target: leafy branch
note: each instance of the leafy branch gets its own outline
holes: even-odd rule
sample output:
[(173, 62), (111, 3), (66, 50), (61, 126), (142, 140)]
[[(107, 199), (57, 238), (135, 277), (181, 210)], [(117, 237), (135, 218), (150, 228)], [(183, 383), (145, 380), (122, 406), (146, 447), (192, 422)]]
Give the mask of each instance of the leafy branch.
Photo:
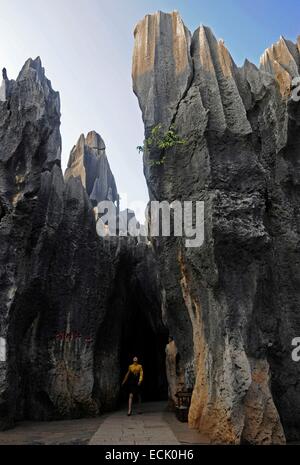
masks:
[(188, 140), (180, 138), (175, 129), (174, 125), (171, 125), (168, 131), (163, 132), (161, 123), (151, 129), (151, 134), (144, 142), (144, 146), (138, 146), (137, 149), (139, 153), (144, 153), (148, 150), (155, 149), (160, 149), (163, 153), (163, 157), (159, 160), (152, 160), (149, 162), (150, 166), (158, 165), (162, 165), (166, 160), (166, 156), (165, 151), (175, 146), (181, 145), (185, 145)]

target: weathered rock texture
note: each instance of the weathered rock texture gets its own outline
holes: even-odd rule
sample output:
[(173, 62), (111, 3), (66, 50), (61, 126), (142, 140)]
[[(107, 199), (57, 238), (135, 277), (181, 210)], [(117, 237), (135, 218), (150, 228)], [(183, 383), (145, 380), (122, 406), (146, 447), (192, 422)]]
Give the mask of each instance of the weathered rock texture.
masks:
[(180, 360), (180, 354), (179, 354), (174, 340), (170, 340), (166, 348), (166, 371), (168, 383), (168, 388), (169, 406), (174, 410), (178, 400), (176, 396), (177, 393), (184, 390), (185, 388), (184, 369), (181, 365)]
[(159, 166), (148, 162), (162, 158), (162, 153), (154, 147), (144, 154), (144, 168), (151, 200), (205, 200), (205, 243), (199, 248), (186, 249), (182, 238), (161, 238), (152, 240), (158, 251), (164, 299), (164, 319), (174, 340), (184, 368), (186, 386), (194, 388), (189, 418), (190, 425), (209, 435), (211, 442), (230, 443), (282, 443), (286, 440), (300, 439), (300, 365), (291, 360), (291, 340), (300, 334), (300, 269), (299, 265), (300, 223), (299, 209), (300, 193), (300, 121), (299, 104), (291, 99), (291, 79), (299, 74), (299, 42), (295, 44), (282, 38), (263, 54), (260, 70), (248, 61), (240, 68), (236, 66), (223, 41), (217, 41), (209, 27), (201, 26), (191, 38), (177, 13), (167, 14), (159, 12), (144, 19), (136, 26), (133, 65), (133, 87), (141, 106), (147, 139), (152, 128), (160, 123), (166, 131), (173, 123), (178, 134), (188, 142), (166, 150), (166, 161)]
[[(152, 339), (145, 354), (145, 367), (154, 389), (166, 388), (164, 373), (164, 344), (166, 333), (160, 314), (160, 291), (156, 263), (152, 248), (129, 238), (113, 238), (103, 239), (97, 236), (93, 202), (105, 199), (115, 200), (117, 195), (116, 185), (108, 164), (102, 139), (93, 131), (86, 138), (82, 136), (72, 153), (65, 182), (60, 166), (60, 107), (59, 96), (46, 78), (40, 60), (28, 60), (16, 81), (10, 81), (4, 72), (0, 105), (0, 339), (6, 346), (6, 355), (2, 348), (0, 366), (0, 429), (11, 427), (15, 420), (27, 419), (48, 420), (98, 414), (118, 404), (120, 391), (120, 380), (130, 361), (129, 340), (133, 354), (140, 351), (141, 341), (137, 339), (138, 327), (135, 322), (143, 324), (145, 340)], [(149, 354), (163, 367), (154, 374)]]
[(118, 199), (118, 195), (115, 180), (110, 168), (106, 153), (106, 148), (101, 136), (92, 130), (86, 137), (82, 134), (79, 139), (76, 146), (72, 150), (65, 176), (66, 181), (71, 177), (80, 177), (81, 181), (87, 192), (92, 203), (96, 206), (99, 202), (107, 200), (114, 202)]
[[(159, 165), (148, 162), (161, 160), (162, 153), (155, 147), (145, 152), (145, 172), (151, 200), (203, 200), (205, 204), (205, 243), (199, 248), (185, 248), (185, 238), (155, 238), (150, 245), (129, 237), (108, 237), (104, 239), (97, 236), (94, 207), (101, 200), (118, 201), (117, 188), (106, 157), (104, 142), (95, 131), (81, 137), (72, 151), (65, 179), (60, 168), (60, 99), (47, 79), (39, 59), (27, 61), (16, 81), (9, 80), (5, 69), (0, 94), (0, 429), (10, 427), (17, 420), (71, 418), (96, 414), (117, 407), (120, 396), (120, 382), (133, 355), (139, 355), (145, 367), (145, 397), (158, 399), (166, 396), (165, 356), (169, 383), (169, 395), (174, 401), (176, 390), (181, 386), (194, 392), (188, 422), (216, 443), (280, 443), (300, 437), (300, 366), (291, 359), (291, 340), (300, 334), (299, 199), (300, 194), (299, 135), (300, 116), (299, 103), (291, 98), (291, 80), (299, 75), (300, 55), (298, 44), (282, 39), (263, 54), (260, 70), (248, 61), (240, 69), (236, 66), (222, 41), (217, 41), (208, 27), (201, 27), (191, 36), (177, 13), (169, 14), (158, 13), (144, 19), (136, 28), (133, 73), (134, 86), (143, 114), (146, 137), (159, 122), (166, 131), (172, 124), (186, 143), (165, 151), (165, 162)], [(168, 332), (173, 339), (165, 349)]]

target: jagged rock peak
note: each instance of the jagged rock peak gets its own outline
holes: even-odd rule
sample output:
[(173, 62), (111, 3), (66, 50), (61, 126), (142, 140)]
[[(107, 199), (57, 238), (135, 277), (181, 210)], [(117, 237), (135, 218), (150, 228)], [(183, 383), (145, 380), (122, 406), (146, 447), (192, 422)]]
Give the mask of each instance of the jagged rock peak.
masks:
[[(11, 174), (15, 176), (17, 185), (18, 197), (22, 198), (20, 194), (29, 178), (35, 184), (36, 180), (34, 171), (50, 169), (54, 163), (60, 164), (61, 148), (60, 123), (60, 100), (59, 93), (53, 90), (50, 82), (46, 77), (40, 58), (27, 60), (16, 80), (8, 80), (6, 68), (2, 72), (3, 79), (0, 91), (0, 119), (4, 122), (1, 132), (0, 160), (4, 163), (10, 163)], [(26, 154), (22, 149), (25, 136), (29, 148)]]
[(274, 76), (279, 85), (280, 91), (283, 97), (288, 97), (290, 93), (291, 80), (299, 75), (300, 65), (299, 38), (296, 45), (292, 41), (288, 40), (281, 36), (279, 40), (269, 48), (267, 48), (261, 57), (260, 62), (260, 69)]
[(135, 27), (135, 42), (132, 73), (134, 85), (134, 91), (138, 97), (144, 120), (148, 128), (158, 122), (170, 124), (177, 104), (185, 93), (191, 81), (193, 70), (190, 52), (191, 35), (177, 12), (167, 14), (160, 11), (152, 15), (148, 15)]
[(93, 205), (97, 205), (101, 201), (106, 200), (110, 200), (114, 202), (118, 199), (118, 193), (114, 177), (111, 171), (109, 163), (106, 154), (106, 147), (104, 142), (100, 135), (94, 131), (90, 131), (86, 137), (82, 133), (77, 143), (73, 148), (71, 152), (65, 176), (66, 181), (71, 177), (80, 177), (82, 183), (86, 190)]
[(47, 100), (51, 94), (51, 98), (55, 104), (55, 107), (58, 114), (60, 114), (60, 104), (59, 93), (54, 91), (52, 88), (51, 81), (46, 78), (45, 74), (45, 70), (42, 65), (40, 57), (38, 57), (35, 59), (29, 58), (25, 63), (18, 76), (16, 81), (7, 79), (7, 72), (5, 67), (2, 73), (3, 77), (3, 81), (1, 87), (0, 96), (0, 100), (3, 101), (7, 100), (11, 94), (11, 90), (12, 86), (17, 85), (24, 81), (31, 81), (35, 84), (31, 87), (29, 86), (25, 89), (27, 90), (26, 95), (28, 100), (33, 97), (33, 94), (37, 94), (37, 90), (41, 88), (46, 100)]
[(7, 76), (7, 72), (6, 68), (3, 68), (2, 73), (2, 82), (0, 88), (0, 102), (5, 102), (7, 99), (9, 95), (9, 90), (10, 84)]
[(246, 60), (244, 67), (238, 68), (222, 40), (217, 40), (210, 28), (203, 25), (196, 30), (192, 37), (177, 12), (169, 13), (158, 12), (152, 15), (147, 15), (135, 28), (135, 44), (133, 58), (133, 88), (138, 98), (142, 112), (146, 130), (159, 123), (167, 127), (176, 119), (176, 112), (191, 87), (196, 86), (200, 91), (203, 107), (209, 112), (208, 123), (209, 129), (221, 132), (228, 130), (233, 133), (246, 135), (252, 132), (251, 126), (247, 118), (247, 112), (252, 103), (262, 98), (266, 89), (272, 87), (276, 80), (282, 97), (287, 98), (290, 94), (292, 78), (299, 75), (300, 57), (300, 38), (296, 44), (282, 37), (278, 42), (264, 52), (259, 69)]
[(215, 72), (215, 63), (213, 62), (218, 62), (221, 68), (224, 75), (225, 76), (229, 77), (233, 76), (233, 72), (235, 65), (233, 60), (228, 50), (225, 45), (224, 40), (221, 39), (217, 41), (211, 29), (204, 25), (202, 25), (195, 31), (193, 39), (195, 42), (199, 41), (201, 48), (201, 57), (203, 66), (206, 66), (208, 70)]
[(19, 74), (18, 79), (22, 79), (24, 77), (28, 75), (28, 73), (32, 73), (35, 72), (37, 77), (41, 79), (41, 80), (45, 78), (45, 71), (42, 65), (42, 63), (40, 57), (38, 57), (35, 59), (29, 58), (25, 63)]
[(247, 134), (251, 132), (251, 127), (247, 119), (246, 111), (240, 93), (236, 79), (237, 68), (230, 54), (225, 45), (223, 40), (217, 40), (209, 27), (205, 26), (200, 26), (195, 32), (192, 39), (192, 54), (194, 66), (194, 78), (193, 82), (199, 89), (204, 107), (210, 111), (209, 120), (209, 128), (218, 131), (224, 131), (227, 127), (232, 133), (238, 133)]
[(2, 74), (3, 80), (8, 80), (7, 72), (6, 68), (3, 68), (2, 70)]
[[(135, 45), (133, 57), (133, 88), (138, 98), (146, 128), (150, 128), (159, 123), (167, 127), (173, 122), (180, 104), (194, 83), (200, 86), (201, 97), (205, 108), (210, 111), (210, 128), (220, 131), (229, 128), (232, 132), (248, 134), (252, 131), (246, 116), (246, 111), (236, 83), (236, 76), (237, 68), (230, 54), (224, 44), (223, 40), (217, 41), (209, 27), (201, 26), (195, 31), (193, 38), (181, 19), (178, 12), (168, 13), (158, 13), (146, 16), (135, 28)], [(232, 99), (232, 93), (237, 97)]]
[(94, 131), (90, 131), (87, 135), (86, 140), (86, 144), (93, 149), (94, 149), (98, 152), (105, 151), (106, 147), (104, 142), (100, 135), (96, 132)]

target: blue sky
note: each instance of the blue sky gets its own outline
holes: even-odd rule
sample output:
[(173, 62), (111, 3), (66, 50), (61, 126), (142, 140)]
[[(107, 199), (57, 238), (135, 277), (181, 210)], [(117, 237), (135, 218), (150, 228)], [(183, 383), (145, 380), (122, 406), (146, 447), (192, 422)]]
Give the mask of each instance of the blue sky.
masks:
[(135, 148), (143, 142), (143, 127), (138, 103), (131, 89), (131, 61), (133, 45), (133, 30), (135, 25), (144, 15), (158, 10), (167, 11), (178, 10), (187, 26), (192, 32), (201, 24), (210, 25), (217, 37), (224, 40), (237, 64), (242, 64), (246, 57), (257, 64), (263, 51), (282, 35), (293, 40), (300, 34), (300, 0), (253, 0), (247, 1), (239, 0), (109, 0), (0, 0), (0, 67), (6, 66), (10, 78), (15, 78), (27, 58), (40, 56), (53, 87), (60, 92), (62, 107), (62, 128), (63, 145), (62, 164), (64, 169), (71, 149), (81, 134), (93, 129), (101, 134), (106, 143), (108, 156), (120, 193), (127, 193), (129, 202), (140, 201), (146, 204), (148, 197), (142, 169), (142, 160)]

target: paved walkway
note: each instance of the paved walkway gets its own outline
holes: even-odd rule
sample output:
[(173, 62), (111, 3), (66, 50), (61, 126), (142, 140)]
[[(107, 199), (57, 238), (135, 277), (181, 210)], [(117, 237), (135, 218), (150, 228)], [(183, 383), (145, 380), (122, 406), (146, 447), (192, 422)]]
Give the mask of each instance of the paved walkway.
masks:
[(141, 415), (134, 413), (130, 418), (126, 414), (126, 410), (122, 410), (96, 418), (64, 421), (44, 422), (20, 422), (14, 429), (0, 433), (0, 445), (85, 445), (89, 444), (94, 445), (102, 444), (109, 445), (140, 445), (145, 444), (152, 445), (201, 444), (208, 443), (198, 432), (189, 429), (187, 424), (179, 422), (172, 412), (167, 411), (166, 402), (142, 403)]
[(102, 417), (95, 418), (63, 421), (43, 422), (36, 422), (28, 421), (19, 423), (11, 430), (0, 432), (0, 445), (87, 445), (93, 434), (97, 431), (103, 420)]
[(165, 402), (157, 402), (143, 404), (141, 410), (142, 414), (134, 413), (129, 418), (126, 414), (126, 410), (116, 412), (108, 416), (101, 425), (90, 441), (89, 445), (169, 445), (192, 444), (203, 444), (207, 443), (203, 437), (197, 432), (190, 430), (186, 423), (180, 423), (172, 412), (168, 412), (166, 408), (167, 406)]

